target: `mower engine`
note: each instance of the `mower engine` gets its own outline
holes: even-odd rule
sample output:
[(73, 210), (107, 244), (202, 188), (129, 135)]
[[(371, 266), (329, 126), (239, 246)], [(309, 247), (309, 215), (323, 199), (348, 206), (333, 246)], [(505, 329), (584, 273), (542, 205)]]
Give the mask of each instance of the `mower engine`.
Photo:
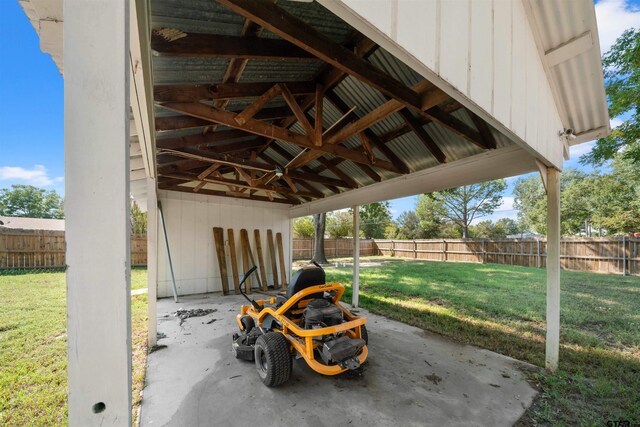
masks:
[(343, 322), (343, 312), (338, 306), (325, 299), (318, 298), (311, 301), (303, 312), (305, 329), (315, 329), (338, 325)]
[[(329, 365), (336, 363), (344, 368), (357, 369), (360, 365), (357, 356), (365, 345), (365, 341), (361, 339), (354, 339), (347, 336), (343, 333), (313, 337), (313, 340), (322, 341), (323, 345), (319, 351), (320, 356), (325, 364)], [(318, 329), (338, 325), (343, 322), (343, 312), (339, 307), (328, 300), (319, 298), (311, 301), (305, 309), (303, 313), (305, 329)]]

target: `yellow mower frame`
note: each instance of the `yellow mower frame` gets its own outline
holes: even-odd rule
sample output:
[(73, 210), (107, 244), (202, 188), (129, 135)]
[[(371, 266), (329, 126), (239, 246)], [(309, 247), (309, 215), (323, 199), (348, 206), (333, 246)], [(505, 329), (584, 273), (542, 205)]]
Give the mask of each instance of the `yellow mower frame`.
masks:
[[(254, 301), (258, 306), (263, 308), (259, 311), (251, 305), (242, 305), (240, 314), (236, 316), (236, 321), (241, 330), (245, 330), (241, 318), (247, 315), (253, 318), (256, 326), (261, 327), (268, 316), (272, 316), (282, 327), (274, 327), (271, 331), (283, 334), (292, 348), (296, 350), (313, 370), (324, 375), (336, 375), (349, 370), (338, 365), (329, 366), (315, 360), (314, 351), (321, 343), (314, 341), (313, 337), (328, 335), (344, 331), (352, 338), (362, 338), (362, 327), (366, 322), (366, 318), (355, 316), (340, 304), (340, 300), (345, 290), (344, 286), (339, 283), (329, 283), (309, 287), (294, 294), (279, 307), (275, 308), (277, 297)], [(299, 316), (313, 298), (314, 294), (321, 294), (332, 291), (336, 291), (332, 298), (332, 302), (340, 308), (347, 321), (338, 325), (315, 329), (303, 329), (299, 325), (300, 318), (293, 320), (288, 317), (287, 312)], [(360, 364), (364, 363), (368, 355), (367, 345), (364, 345), (358, 359)]]

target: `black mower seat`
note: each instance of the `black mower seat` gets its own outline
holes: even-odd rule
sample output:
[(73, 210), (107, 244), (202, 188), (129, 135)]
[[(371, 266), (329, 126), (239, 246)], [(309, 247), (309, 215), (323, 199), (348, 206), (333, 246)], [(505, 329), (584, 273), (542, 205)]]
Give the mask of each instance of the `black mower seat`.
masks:
[[(286, 297), (287, 299), (296, 293), (301, 291), (309, 287), (324, 284), (326, 283), (326, 276), (324, 270), (316, 265), (311, 264), (305, 266), (296, 272), (286, 290)], [(322, 295), (318, 296), (322, 298)]]

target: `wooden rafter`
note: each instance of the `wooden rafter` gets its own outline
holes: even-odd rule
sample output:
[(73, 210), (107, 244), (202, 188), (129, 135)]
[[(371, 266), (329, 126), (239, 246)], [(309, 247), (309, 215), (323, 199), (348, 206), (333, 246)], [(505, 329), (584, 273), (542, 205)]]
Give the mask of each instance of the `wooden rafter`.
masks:
[[(378, 148), (386, 158), (398, 167), (401, 173), (405, 174), (410, 173), (410, 169), (406, 163), (395, 154), (391, 148), (387, 147), (383, 141), (372, 131), (369, 128), (363, 131), (365, 136)], [(332, 91), (326, 93), (327, 98), (341, 113), (345, 114), (349, 110), (347, 104)], [(347, 119), (352, 120), (357, 120), (358, 116), (353, 112), (347, 116)]]
[(158, 85), (154, 86), (154, 102), (193, 102), (205, 100), (229, 100), (253, 98), (260, 96), (276, 84), (281, 83), (285, 84), (293, 95), (306, 95), (315, 93), (315, 84), (311, 82), (267, 82), (241, 83), (232, 82), (228, 83), (208, 84), (176, 84)]
[[(337, 195), (340, 191), (332, 184), (339, 184), (340, 186), (345, 185), (341, 181), (323, 177), (313, 173), (314, 172), (306, 168), (302, 168), (294, 171), (288, 171), (288, 175), (302, 186), (311, 192), (316, 192), (318, 198), (324, 197), (323, 193), (319, 192), (315, 187), (310, 184), (311, 181), (322, 185)], [(265, 153), (259, 153), (260, 157), (273, 164), (277, 164), (276, 161)]]
[(301, 108), (293, 95), (286, 85), (280, 84), (278, 86), (282, 95), (285, 100), (287, 104), (291, 109), (295, 116), (298, 121), (306, 131), (307, 136), (311, 138), (314, 134), (314, 129), (311, 125), (305, 114)]
[(396, 99), (405, 105), (421, 108), (420, 96), (414, 91), (388, 75), (373, 67), (367, 62), (353, 52), (334, 42), (306, 23), (290, 14), (278, 6), (270, 5), (254, 0), (216, 0), (247, 19), (255, 22), (284, 39), (339, 69), (363, 81), (388, 96)]
[[(204, 178), (201, 180), (209, 183), (235, 187), (235, 191), (242, 189), (264, 191), (285, 194), (290, 194), (294, 193), (299, 196), (314, 197), (312, 193), (300, 190), (293, 184), (295, 191), (291, 187), (291, 191), (283, 187), (269, 186), (256, 186), (245, 183), (239, 180), (225, 178), (219, 175), (215, 177)], [(191, 174), (183, 173), (176, 173), (172, 174), (163, 174), (162, 176), (174, 179), (181, 179), (188, 182), (197, 181), (198, 177)]]
[(315, 101), (315, 106), (314, 129), (314, 142), (316, 146), (321, 146), (323, 137), (323, 109), (324, 89), (321, 84), (316, 84)]
[(400, 113), (406, 123), (424, 145), (438, 161), (440, 163), (446, 163), (446, 156), (432, 138), (409, 111), (404, 109), (400, 111)]
[[(297, 145), (305, 148), (309, 148), (318, 153), (318, 157), (325, 153), (345, 158), (354, 162), (369, 165), (370, 162), (367, 156), (361, 153), (336, 144), (331, 145), (325, 144), (319, 148), (306, 136), (292, 132), (287, 129), (254, 119), (250, 119), (243, 125), (238, 124), (235, 120), (235, 113), (198, 103), (168, 103), (161, 106), (175, 112), (186, 114), (230, 127), (238, 129), (261, 136), (278, 139), (282, 141)], [(390, 162), (382, 160), (376, 160), (376, 167), (399, 173), (398, 168)]]
[[(325, 92), (333, 88), (346, 78), (348, 74), (341, 70), (332, 66), (331, 64), (325, 63), (320, 69), (314, 80), (323, 86)], [(378, 46), (372, 41), (356, 31), (345, 44), (345, 48), (354, 52), (359, 58), (365, 58), (376, 50)], [(301, 103), (300, 103), (302, 110), (306, 112), (315, 105), (315, 93), (305, 97)], [(288, 128), (296, 122), (295, 116), (282, 120), (278, 125)], [(263, 151), (275, 140), (271, 139), (267, 139)]]
[(220, 163), (224, 165), (228, 165), (234, 167), (239, 167), (250, 170), (256, 170), (262, 172), (272, 172), (272, 166), (265, 163), (238, 158), (225, 155), (221, 155), (201, 150), (185, 148), (181, 150), (161, 150), (159, 154), (168, 154), (179, 157), (182, 157), (200, 162), (211, 163)]
[(197, 179), (202, 180), (206, 178), (223, 165), (219, 163), (217, 163), (210, 166), (204, 171), (202, 173), (198, 174)]
[[(183, 115), (178, 116), (162, 117), (156, 118), (156, 131), (171, 131), (206, 127), (211, 126), (211, 122), (209, 121)], [(253, 118), (257, 120), (271, 120), (291, 117), (292, 113), (288, 106), (283, 106), (281, 107), (263, 108), (261, 111), (257, 112)], [(235, 113), (240, 113), (240, 111), (232, 111)]]
[[(324, 177), (316, 173), (311, 169), (307, 167), (303, 167), (295, 170), (288, 171), (289, 175), (293, 177), (298, 174), (303, 174), (299, 177), (301, 184), (307, 181), (321, 184), (337, 195), (340, 191), (336, 188), (338, 187), (350, 188), (344, 181)], [(271, 148), (288, 161), (290, 161), (294, 158), (289, 153), (276, 144), (272, 144)], [(263, 152), (259, 154), (260, 156), (273, 164), (278, 164), (275, 160)]]
[(270, 101), (275, 97), (281, 93), (281, 88), (280, 84), (275, 84), (264, 93), (255, 99), (254, 102), (247, 106), (244, 110), (240, 112), (236, 115), (235, 120), (238, 124), (244, 124), (248, 120), (252, 118)]
[(238, 37), (209, 34), (191, 33), (180, 32), (179, 37), (172, 40), (161, 35), (165, 29), (153, 31), (151, 38), (151, 48), (161, 56), (195, 57), (206, 58), (235, 58), (269, 60), (309, 60), (313, 61), (319, 59), (312, 54), (284, 40), (266, 38)]
[(459, 119), (438, 107), (434, 107), (420, 113), (442, 126), (455, 133), (477, 146), (483, 149), (487, 149), (489, 148), (484, 142), (479, 132), (467, 125)]
[[(298, 199), (285, 195), (281, 195), (285, 198), (275, 198), (271, 199), (267, 197), (246, 194), (242, 195), (244, 193), (234, 194), (230, 194), (229, 192), (223, 191), (205, 189), (201, 189), (198, 193), (216, 196), (229, 197), (241, 197), (258, 201), (263, 201), (297, 205), (301, 203)], [(173, 191), (192, 193), (194, 188), (170, 183), (159, 183), (157, 188)]]
[(252, 135), (246, 132), (239, 130), (226, 130), (224, 131), (211, 132), (204, 135), (199, 134), (173, 138), (167, 138), (157, 139), (156, 142), (158, 148), (171, 149), (176, 149), (193, 146), (205, 145), (244, 139)]
[(497, 147), (495, 138), (493, 134), (489, 125), (483, 120), (474, 113), (468, 110), (466, 111), (470, 116), (473, 122), (480, 133), (485, 144), (487, 148), (491, 149), (495, 149)]

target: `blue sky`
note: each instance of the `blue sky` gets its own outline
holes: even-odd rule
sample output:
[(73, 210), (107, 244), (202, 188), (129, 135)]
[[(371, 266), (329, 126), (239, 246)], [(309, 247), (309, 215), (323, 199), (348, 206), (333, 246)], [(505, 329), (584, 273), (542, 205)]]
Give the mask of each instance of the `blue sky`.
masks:
[[(0, 188), (6, 188), (13, 184), (30, 184), (64, 193), (63, 120), (63, 80), (51, 58), (40, 51), (38, 37), (16, 0), (0, 0), (0, 56), (3, 60), (0, 69)], [(596, 3), (596, 8), (602, 51), (604, 52), (627, 27), (640, 26), (640, 0), (602, 0)], [(516, 218), (512, 207), (512, 191), (515, 178), (509, 178), (503, 205), (491, 218), (509, 217)], [(416, 196), (391, 201), (392, 211), (395, 218), (405, 210), (412, 210), (415, 206)], [(572, 159), (565, 163), (565, 167), (585, 168), (578, 163), (579, 156), (589, 151), (591, 144), (583, 144), (572, 149)]]

